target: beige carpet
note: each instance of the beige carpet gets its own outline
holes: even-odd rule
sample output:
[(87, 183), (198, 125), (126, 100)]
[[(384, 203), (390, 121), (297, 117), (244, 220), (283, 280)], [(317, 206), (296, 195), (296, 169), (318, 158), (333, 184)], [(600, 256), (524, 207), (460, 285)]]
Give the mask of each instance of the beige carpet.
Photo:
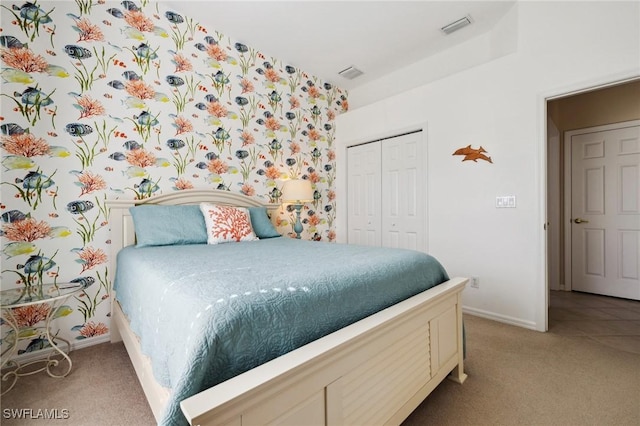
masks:
[[(19, 378), (14, 388), (1, 398), (0, 405), (2, 409), (2, 426), (17, 425), (114, 426), (154, 425), (155, 421), (138, 381), (123, 344), (105, 343), (72, 352), (73, 368), (69, 376), (59, 379), (49, 377), (45, 372)], [(39, 409), (55, 410), (61, 418), (64, 414), (63, 410), (68, 410), (68, 419), (51, 420), (29, 419), (7, 419), (7, 409), (31, 409), (34, 417)]]
[[(462, 386), (446, 380), (434, 392), (406, 421), (407, 425), (640, 425), (640, 355), (613, 348), (582, 336), (567, 336), (531, 331), (471, 316), (465, 316), (468, 346), (466, 368), (469, 377)], [(15, 388), (1, 399), (2, 425), (142, 425), (155, 424), (122, 344), (111, 345), (107, 343), (73, 352), (74, 369), (66, 379), (54, 379), (42, 374), (20, 378)], [(68, 409), (69, 419), (55, 421), (7, 419), (5, 415), (10, 408), (55, 409)]]
[(564, 336), (527, 330), (474, 317), (466, 316), (468, 350), (465, 369), (469, 377), (462, 387), (450, 381), (444, 381), (407, 420), (404, 425), (581, 425), (607, 426), (640, 425), (640, 355), (612, 348), (584, 336)]

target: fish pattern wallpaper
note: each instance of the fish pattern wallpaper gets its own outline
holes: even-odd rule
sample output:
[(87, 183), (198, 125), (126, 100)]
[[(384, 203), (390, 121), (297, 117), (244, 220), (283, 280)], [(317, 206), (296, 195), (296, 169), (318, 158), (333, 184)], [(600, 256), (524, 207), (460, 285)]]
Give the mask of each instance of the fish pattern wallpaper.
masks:
[[(330, 241), (335, 240), (335, 158), (334, 141), (336, 116), (348, 110), (347, 92), (275, 57), (199, 23), (197, 17), (188, 17), (153, 0), (127, 1), (79, 0), (71, 1), (2, 2), (0, 12), (1, 93), (0, 97), (1, 159), (0, 215), (2, 290), (52, 283), (77, 282), (88, 287), (70, 298), (53, 314), (52, 333), (73, 342), (106, 337), (110, 326), (110, 296), (113, 274), (109, 269), (109, 199), (143, 199), (153, 195), (192, 188), (214, 188), (240, 193), (271, 203), (280, 203), (282, 184), (289, 178), (308, 179), (314, 187), (314, 201), (303, 210), (303, 239)], [(46, 305), (17, 309), (14, 313), (21, 326), (33, 329), (48, 313)], [(295, 213), (282, 208), (275, 221), (281, 234), (292, 236)], [(48, 346), (37, 331), (21, 342), (18, 353), (33, 352)], [(3, 323), (3, 351), (11, 328)]]

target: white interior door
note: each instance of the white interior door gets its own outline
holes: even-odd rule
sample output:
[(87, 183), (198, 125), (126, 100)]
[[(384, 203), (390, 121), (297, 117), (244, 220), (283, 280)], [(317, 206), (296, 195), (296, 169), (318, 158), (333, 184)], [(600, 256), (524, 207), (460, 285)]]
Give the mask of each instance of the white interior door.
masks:
[(571, 285), (574, 290), (640, 300), (640, 126), (637, 121), (632, 124), (622, 124), (617, 129), (607, 125), (604, 130), (570, 135), (571, 152)]
[(348, 148), (348, 191), (348, 215), (347, 219), (348, 233), (348, 243), (355, 244), (381, 246), (381, 158), (380, 143), (369, 143)]
[(382, 143), (382, 245), (388, 247), (412, 249), (426, 252), (425, 220), (426, 214), (426, 180), (425, 175), (426, 162), (424, 158), (423, 135), (421, 131), (386, 139)]

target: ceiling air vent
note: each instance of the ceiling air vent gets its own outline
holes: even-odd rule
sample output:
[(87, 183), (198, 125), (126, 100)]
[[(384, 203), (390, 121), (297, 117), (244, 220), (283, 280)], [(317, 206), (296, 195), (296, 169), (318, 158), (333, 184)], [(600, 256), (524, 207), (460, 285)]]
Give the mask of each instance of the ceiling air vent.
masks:
[(355, 78), (363, 74), (363, 72), (353, 66), (351, 66), (339, 72), (338, 74), (350, 80)]
[(447, 35), (464, 27), (472, 23), (470, 16), (465, 16), (467, 17), (462, 18), (443, 27), (440, 29)]

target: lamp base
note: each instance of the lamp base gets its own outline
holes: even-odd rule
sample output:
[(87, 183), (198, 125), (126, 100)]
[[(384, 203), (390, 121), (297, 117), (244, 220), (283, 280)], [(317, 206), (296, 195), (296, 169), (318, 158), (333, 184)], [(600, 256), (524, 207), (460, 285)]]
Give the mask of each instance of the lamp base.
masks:
[(301, 234), (303, 230), (303, 227), (300, 218), (301, 210), (303, 206), (302, 204), (294, 204), (293, 206), (296, 212), (296, 221), (293, 229), (296, 234), (296, 239), (301, 239)]

